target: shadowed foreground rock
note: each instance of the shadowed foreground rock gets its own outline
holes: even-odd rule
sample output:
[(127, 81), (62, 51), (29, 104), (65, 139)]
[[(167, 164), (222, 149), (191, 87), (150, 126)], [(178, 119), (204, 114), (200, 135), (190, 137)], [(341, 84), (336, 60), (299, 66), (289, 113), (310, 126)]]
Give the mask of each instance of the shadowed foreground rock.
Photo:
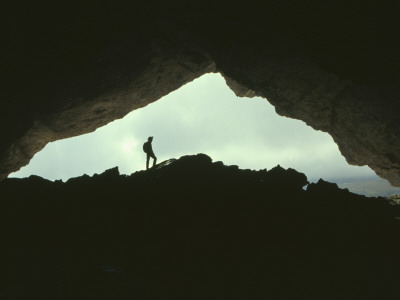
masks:
[(291, 169), (286, 170), (278, 166), (269, 171), (240, 170), (235, 166), (225, 166), (220, 162), (213, 163), (207, 155), (200, 154), (166, 162), (154, 169), (134, 173), (130, 176), (120, 176), (117, 167), (94, 177), (84, 176), (72, 179), (65, 183), (48, 181), (36, 176), (25, 179), (7, 179), (0, 183), (1, 238), (2, 242), (1, 271), (7, 280), (1, 283), (0, 299), (271, 299), (399, 299), (400, 237), (400, 209), (381, 198), (368, 198), (350, 193), (322, 180), (303, 189), (307, 182), (306, 176)]

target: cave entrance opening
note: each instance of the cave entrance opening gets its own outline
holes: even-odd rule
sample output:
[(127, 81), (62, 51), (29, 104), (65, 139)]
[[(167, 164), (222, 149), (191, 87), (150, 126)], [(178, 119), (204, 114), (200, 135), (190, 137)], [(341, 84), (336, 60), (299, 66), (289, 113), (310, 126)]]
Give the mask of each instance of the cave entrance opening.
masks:
[(121, 174), (129, 174), (145, 168), (145, 156), (142, 150), (142, 144), (146, 141), (148, 136), (154, 136), (153, 147), (159, 162), (169, 159), (191, 154), (204, 153), (210, 156), (215, 161), (222, 161), (228, 165), (236, 165), (245, 169), (269, 169), (279, 164), (285, 168), (293, 168), (306, 174), (310, 181), (315, 181), (320, 178), (341, 184), (353, 179), (379, 179), (369, 167), (349, 166), (331, 137), (326, 133), (314, 130), (303, 122), (279, 116), (267, 100), (259, 97), (249, 98), (239, 98), (229, 89), (223, 77), (217, 73), (208, 73), (155, 102), (139, 110), (133, 111), (122, 119), (114, 121), (92, 133), (50, 143), (32, 159), (29, 165), (9, 177), (26, 177), (33, 174), (52, 180), (60, 179), (65, 180), (85, 174), (92, 175), (118, 165)]

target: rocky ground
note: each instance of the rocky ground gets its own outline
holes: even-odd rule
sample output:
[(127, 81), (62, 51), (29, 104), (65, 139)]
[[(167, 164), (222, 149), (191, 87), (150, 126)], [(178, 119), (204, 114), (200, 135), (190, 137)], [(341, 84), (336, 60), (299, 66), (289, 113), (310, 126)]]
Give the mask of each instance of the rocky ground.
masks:
[(273, 299), (399, 299), (400, 235), (400, 209), (383, 198), (368, 198), (350, 193), (322, 180), (303, 189), (308, 184), (306, 176), (291, 169), (286, 170), (278, 166), (272, 170), (250, 171), (212, 161), (204, 153), (169, 161), (154, 169), (137, 172), (129, 176), (120, 176), (117, 167), (99, 175), (78, 177), (65, 182), (51, 182), (35, 176), (24, 179), (7, 179), (0, 183), (0, 199), (1, 271), (7, 280), (1, 282), (0, 299)]

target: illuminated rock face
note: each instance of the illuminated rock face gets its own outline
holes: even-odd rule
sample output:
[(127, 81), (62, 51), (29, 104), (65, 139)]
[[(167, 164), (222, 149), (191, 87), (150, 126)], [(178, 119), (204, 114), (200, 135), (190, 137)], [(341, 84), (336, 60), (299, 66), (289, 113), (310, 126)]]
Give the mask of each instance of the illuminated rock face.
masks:
[(329, 132), (350, 164), (368, 165), (381, 176), (400, 187), (400, 136), (398, 55), (400, 51), (397, 41), (395, 18), (390, 7), (385, 8), (331, 5), (307, 6), (303, 3), (294, 6), (284, 1), (270, 2), (266, 5), (248, 3), (244, 6), (226, 5), (217, 1), (198, 3), (196, 8), (183, 3), (150, 1), (143, 4), (124, 7), (111, 4), (104, 8), (98, 4), (71, 7), (40, 7), (36, 3), (14, 8), (9, 15), (11, 41), (6, 49), (6, 69), (9, 75), (1, 92), (2, 105), (0, 123), (2, 142), (0, 148), (0, 179), (24, 165), (49, 142), (89, 132), (148, 104), (207, 72), (220, 72), (226, 79), (228, 85), (240, 96), (263, 96), (274, 105), (279, 114), (304, 121), (315, 129)]

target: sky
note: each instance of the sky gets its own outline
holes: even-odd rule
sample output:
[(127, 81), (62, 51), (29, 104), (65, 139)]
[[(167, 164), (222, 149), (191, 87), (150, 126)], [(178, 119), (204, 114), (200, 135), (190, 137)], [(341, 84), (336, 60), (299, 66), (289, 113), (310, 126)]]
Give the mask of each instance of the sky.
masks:
[(22, 178), (34, 174), (50, 180), (60, 179), (65, 180), (85, 174), (91, 175), (118, 166), (121, 174), (128, 174), (145, 169), (145, 155), (141, 147), (149, 136), (154, 136), (153, 149), (159, 162), (172, 158), (199, 153), (206, 153), (215, 161), (221, 161), (228, 165), (237, 165), (243, 169), (270, 169), (279, 164), (285, 168), (293, 168), (307, 175), (309, 181), (316, 181), (320, 178), (334, 182), (355, 178), (378, 178), (369, 167), (349, 166), (328, 133), (314, 130), (301, 121), (282, 117), (276, 114), (274, 108), (266, 99), (258, 97), (250, 98), (239, 98), (229, 89), (221, 75), (217, 73), (209, 73), (187, 84), (157, 101), (129, 114), (122, 119), (114, 121), (92, 133), (50, 143), (41, 151), (34, 156), (29, 165), (8, 176)]

